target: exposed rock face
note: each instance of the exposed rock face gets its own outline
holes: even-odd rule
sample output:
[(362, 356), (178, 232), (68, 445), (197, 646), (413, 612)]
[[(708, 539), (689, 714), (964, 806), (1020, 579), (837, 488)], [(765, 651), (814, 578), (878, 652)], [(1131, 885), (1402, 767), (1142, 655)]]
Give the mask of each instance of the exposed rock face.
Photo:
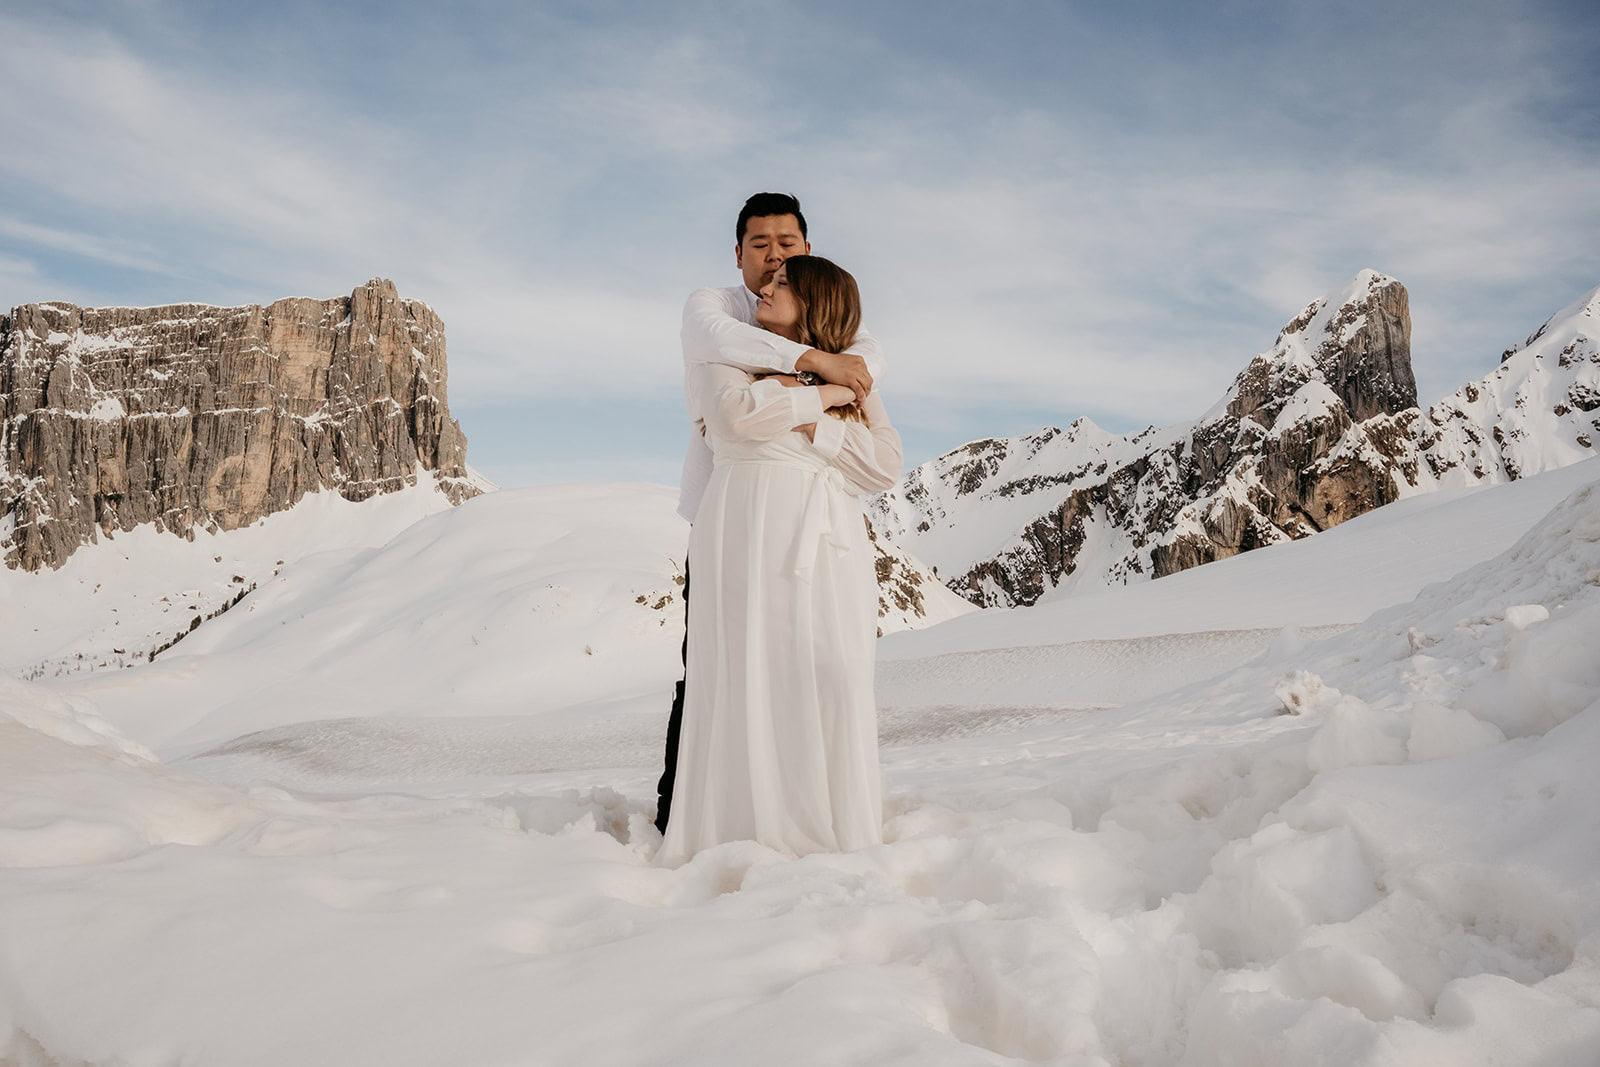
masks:
[(1600, 289), (1560, 313), (1504, 359), (1496, 372), (1421, 412), (1410, 362), (1410, 320), (1406, 290), (1397, 281), (1366, 270), (1340, 291), (1314, 302), (1284, 328), (1271, 349), (1252, 360), (1219, 403), (1194, 423), (1124, 435), (1109, 435), (1086, 420), (1014, 438), (977, 441), (911, 471), (900, 485), (872, 501), (872, 516), (881, 533), (924, 558), (951, 588), (981, 605), (1031, 604), (1052, 591), (1158, 577), (1265, 545), (1321, 531), (1395, 499), (1439, 487), (1515, 478), (1589, 457), (1600, 433), (1600, 356), (1593, 341)]
[(392, 282), (376, 278), (343, 299), (282, 299), (268, 306), (218, 307), (188, 304), (148, 308), (82, 308), (58, 302), (20, 306), (0, 321), (0, 546), (10, 567), (56, 567), (100, 531), (127, 530), (144, 523), (191, 537), (195, 528), (231, 530), (293, 505), (307, 492), (329, 488), (354, 501), (414, 484), (429, 475), (455, 503), (477, 493), (465, 467), (465, 438), (447, 410), (444, 324), (424, 303), (400, 299)]
[(879, 591), (878, 636), (909, 629), (923, 628), (974, 610), (974, 606), (945, 587), (927, 567), (904, 549), (878, 536), (869, 518), (866, 523), (869, 541), (874, 549), (876, 575)]

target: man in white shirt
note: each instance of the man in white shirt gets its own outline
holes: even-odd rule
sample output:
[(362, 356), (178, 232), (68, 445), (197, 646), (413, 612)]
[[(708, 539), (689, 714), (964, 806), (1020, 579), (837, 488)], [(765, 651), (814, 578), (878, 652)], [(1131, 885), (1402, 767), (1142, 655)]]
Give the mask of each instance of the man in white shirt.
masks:
[[(692, 523), (711, 476), (714, 458), (698, 427), (703, 399), (696, 395), (688, 370), (697, 363), (734, 365), (751, 373), (810, 373), (830, 383), (850, 386), (863, 400), (884, 367), (882, 349), (864, 328), (844, 353), (826, 353), (789, 340), (755, 325), (755, 311), (760, 292), (788, 256), (810, 254), (806, 223), (797, 199), (784, 193), (758, 193), (747, 200), (736, 222), (736, 263), (744, 279), (740, 286), (697, 289), (686, 301), (680, 338), (685, 362), (689, 436), (680, 487), (679, 513)], [(668, 726), (664, 772), (659, 781), (656, 825), (664, 834), (670, 811), (685, 687), (682, 679), (677, 683)], [(686, 558), (684, 592), (686, 626), (683, 654), (687, 664), (687, 612), (690, 578)]]

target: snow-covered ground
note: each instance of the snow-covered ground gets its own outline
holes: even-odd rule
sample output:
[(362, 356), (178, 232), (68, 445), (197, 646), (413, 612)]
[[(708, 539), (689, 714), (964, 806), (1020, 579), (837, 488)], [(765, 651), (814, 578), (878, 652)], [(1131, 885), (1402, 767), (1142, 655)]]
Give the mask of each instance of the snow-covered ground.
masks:
[(149, 654), (190, 633), (191, 627), (223, 610), (254, 585), (265, 584), (285, 566), (310, 552), (343, 552), (380, 547), (423, 518), (452, 508), (450, 502), (427, 473), (425, 483), (355, 504), (330, 491), (308, 494), (293, 507), (240, 529), (215, 534), (197, 530), (192, 541), (147, 525), (113, 535), (101, 532), (99, 543), (79, 548), (59, 570), (31, 573), (0, 567), (0, 671), (30, 680), (147, 663)]
[(540, 713), (582, 724), (600, 709), (639, 706), (658, 713), (659, 692), (678, 676), (683, 613), (679, 582), (688, 525), (675, 514), (676, 492), (659, 486), (577, 486), (491, 492), (413, 523), (384, 544), (322, 552), (289, 562), (249, 596), (144, 667), (63, 677), (58, 686), (91, 699), (120, 726), (167, 756), (267, 728), (311, 719), (518, 716)]
[(667, 494), (579, 488), (490, 495), (412, 526), (387, 546), (303, 560), (150, 665), (32, 685), (0, 676), (0, 1063), (253, 1064), (583, 1064), (1572, 1065), (1600, 1063), (1600, 468), (1588, 463), (1508, 485), (1402, 502), (1313, 537), (1142, 585), (1020, 611), (983, 613), (881, 642), (886, 844), (852, 854), (789, 859), (746, 842), (714, 848), (678, 870), (654, 867), (653, 788), (679, 614), (648, 596), (672, 593), (673, 562), (644, 560), (639, 546), (670, 532)]

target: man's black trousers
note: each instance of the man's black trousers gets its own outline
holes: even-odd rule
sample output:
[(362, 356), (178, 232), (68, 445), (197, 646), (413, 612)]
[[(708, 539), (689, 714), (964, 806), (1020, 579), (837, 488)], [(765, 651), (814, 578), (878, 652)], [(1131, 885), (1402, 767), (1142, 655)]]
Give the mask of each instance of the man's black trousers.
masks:
[[(664, 835), (668, 823), (677, 763), (679, 741), (685, 694), (685, 679), (681, 678), (676, 684), (674, 697), (671, 708), (665, 746), (665, 769), (658, 783), (658, 808), (655, 825)], [(682, 593), (684, 608), (685, 633), (682, 648), (682, 657), (686, 674), (688, 632), (689, 569), (687, 555), (684, 564), (684, 582)]]

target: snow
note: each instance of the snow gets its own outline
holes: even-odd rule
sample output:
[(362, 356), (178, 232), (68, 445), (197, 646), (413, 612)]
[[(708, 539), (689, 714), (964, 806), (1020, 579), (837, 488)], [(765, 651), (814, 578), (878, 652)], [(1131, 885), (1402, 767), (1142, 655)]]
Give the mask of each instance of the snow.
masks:
[[(1095, 587), (1141, 581), (1154, 572), (1153, 550), (1185, 533), (1204, 540), (1209, 534), (1194, 514), (1162, 527), (1154, 539), (1140, 525), (1147, 519), (1162, 525), (1197, 492), (1202, 508), (1235, 504), (1246, 517), (1256, 509), (1233, 470), (1222, 486), (1186, 487), (1163, 450), (1222, 430), (1233, 434), (1229, 414), (1245, 389), (1250, 399), (1266, 380), (1274, 396), (1296, 387), (1271, 420), (1268, 438), (1279, 437), (1298, 427), (1320, 440), (1315, 423), (1345, 408), (1316, 361), (1326, 343), (1347, 343), (1366, 322), (1361, 309), (1395, 280), (1366, 269), (1345, 285), (1308, 305), (1197, 422), (1113, 437), (1081, 419), (1064, 432), (1052, 428), (1012, 438), (975, 442), (921, 465), (872, 503), (876, 526), (953, 582), (983, 564), (996, 564), (1028, 588), (1021, 596), (985, 575), (985, 603), (1075, 597)], [(1403, 497), (1527, 477), (1593, 458), (1600, 431), (1600, 349), (1593, 324), (1600, 307), (1598, 288), (1558, 312), (1526, 341), (1508, 350), (1500, 366), (1427, 408), (1350, 425), (1316, 467), (1320, 474), (1350, 466), (1388, 473), (1380, 497)], [(1070, 528), (1087, 543), (1069, 546), (1072, 572), (1052, 587), (1050, 576), (1060, 569), (1052, 533), (1075, 490), (1118, 502), (1115, 517), (1100, 507)], [(1293, 520), (1278, 533), (1255, 529), (1256, 538), (1296, 535), (1307, 527)], [(1033, 587), (1032, 575), (1045, 574), (1042, 591)], [(1162, 464), (1152, 476), (1143, 464)]]
[(1343, 405), (1341, 400), (1326, 383), (1319, 379), (1310, 379), (1291, 396), (1280, 411), (1269, 431), (1269, 437), (1278, 437), (1302, 422), (1324, 417), (1328, 412), (1341, 409)]
[[(1064, 431), (1049, 429), (1015, 438), (976, 442), (915, 468), (898, 486), (872, 499), (868, 507), (876, 527), (949, 580), (961, 574), (976, 561), (994, 557), (1019, 543), (1016, 532), (1065, 498), (1071, 487), (1041, 491), (1027, 487), (1031, 479), (1074, 473), (1074, 484), (1092, 484), (1095, 478), (1083, 479), (1082, 474), (1113, 469), (1186, 436), (1193, 424), (1121, 435), (1110, 434), (1087, 419), (1077, 419)], [(959, 487), (965, 471), (976, 487), (965, 491)]]
[(191, 541), (147, 525), (113, 535), (100, 532), (100, 542), (74, 552), (60, 569), (36, 574), (0, 567), (0, 651), (0, 671), (29, 679), (142, 662), (149, 652), (188, 630), (192, 620), (219, 609), (250, 584), (269, 581), (280, 560), (294, 561), (314, 545), (328, 552), (381, 546), (423, 517), (451, 508), (426, 475), (419, 486), (354, 503), (333, 492), (307, 493), (296, 506), (245, 528), (212, 534), (199, 529)]
[(656, 486), (566, 486), (485, 494), (416, 521), (386, 544), (323, 552), (286, 564), (237, 606), (199, 629), (145, 668), (77, 677), (63, 684), (91, 698), (164, 754), (303, 719), (308, 689), (337, 716), (514, 715), (546, 711), (583, 716), (587, 705), (639, 698), (654, 713), (660, 688), (677, 668), (684, 610), (677, 591), (688, 525), (676, 516), (672, 491)]
[(1593, 1065), (1600, 1041), (1600, 667), (1600, 468), (1588, 462), (1516, 483), (1404, 500), (1320, 535), (1094, 598), (968, 617), (882, 642), (886, 843), (857, 853), (790, 859), (746, 842), (716, 847), (676, 870), (654, 865), (653, 788), (676, 639), (626, 595), (673, 570), (646, 552), (672, 514), (668, 489), (588, 486), (492, 495), (418, 522), (382, 548), (307, 556), (151, 666), (40, 685), (0, 679), (0, 1062), (808, 1064), (1324, 1065)]
[(1270, 546), (1134, 586), (1087, 591), (1027, 608), (982, 611), (927, 630), (887, 637), (879, 645), (879, 659), (912, 659), (947, 653), (1212, 631), (1262, 630), (1358, 624), (1380, 607), (1417, 595), (1426, 585), (1446, 579), (1472, 563), (1504, 551), (1543, 514), (1577, 488), (1600, 477), (1600, 458), (1590, 460), (1491, 489), (1482, 485), (1415, 496), (1375, 510), (1312, 537)]
[(1550, 318), (1528, 340), (1509, 349), (1500, 365), (1479, 381), (1468, 384), (1427, 409), (1425, 428), (1432, 439), (1426, 449), (1436, 461), (1455, 465), (1435, 477), (1431, 463), (1424, 467), (1417, 491), (1508, 477), (1524, 477), (1592, 457), (1600, 434), (1600, 420), (1592, 406), (1600, 397), (1600, 338), (1595, 331), (1593, 309), (1600, 305), (1600, 289), (1596, 289)]
[(91, 407), (88, 413), (90, 419), (106, 421), (116, 421), (125, 418), (127, 414), (121, 402), (118, 398), (110, 396), (100, 396)]

